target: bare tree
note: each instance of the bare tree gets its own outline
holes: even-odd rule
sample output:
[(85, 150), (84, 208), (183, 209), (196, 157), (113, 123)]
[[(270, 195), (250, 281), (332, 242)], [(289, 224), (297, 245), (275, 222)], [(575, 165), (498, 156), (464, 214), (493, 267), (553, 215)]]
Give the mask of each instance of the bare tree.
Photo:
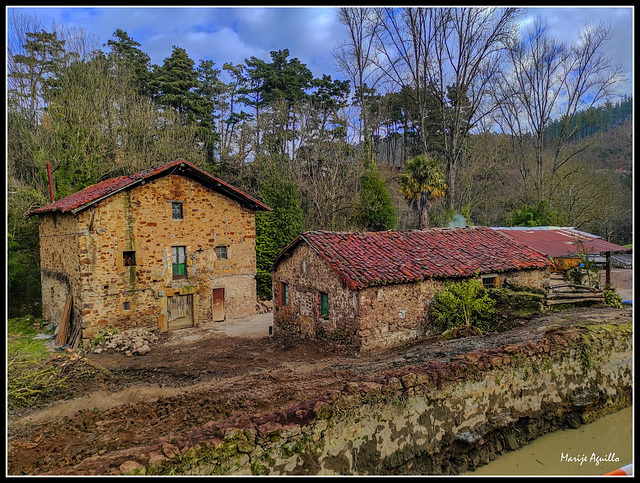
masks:
[[(449, 188), (447, 196), (449, 205), (454, 203), (456, 183), (460, 161), (468, 135), (481, 118), (487, 115), (489, 107), (487, 103), (489, 82), (497, 72), (505, 45), (515, 35), (514, 22), (519, 12), (516, 8), (386, 8), (384, 12), (384, 35), (379, 35), (380, 59), (385, 59), (384, 72), (399, 86), (410, 86), (416, 89), (418, 106), (422, 112), (421, 124), (424, 150), (428, 153), (427, 144), (429, 136), (440, 135), (446, 164), (446, 175)], [(430, 112), (427, 106), (435, 100), (437, 113)], [(427, 129), (427, 121), (435, 122), (438, 126)]]
[(379, 81), (375, 67), (374, 54), (374, 43), (381, 25), (380, 18), (377, 9), (365, 7), (355, 7), (353, 8), (339, 8), (338, 13), (338, 19), (346, 27), (348, 38), (334, 53), (337, 64), (349, 77), (355, 87), (358, 100), (361, 110), (361, 135), (364, 140), (366, 149), (370, 149), (370, 132), (369, 119), (365, 101), (366, 89), (375, 89)]
[[(512, 136), (512, 152), (518, 163), (519, 172), (525, 188), (525, 200), (536, 202), (546, 199), (551, 205), (560, 169), (586, 147), (585, 143), (570, 143), (573, 137), (587, 126), (587, 118), (578, 116), (579, 112), (594, 106), (612, 94), (614, 88), (621, 80), (620, 67), (614, 66), (602, 54), (605, 41), (610, 37), (610, 29), (603, 26), (586, 25), (577, 42), (568, 47), (548, 35), (548, 25), (537, 18), (532, 27), (526, 31), (523, 39), (510, 45), (508, 57), (509, 69), (501, 74), (493, 89), (495, 103), (498, 107), (495, 118), (504, 132)], [(560, 125), (552, 137), (548, 131), (552, 121)]]

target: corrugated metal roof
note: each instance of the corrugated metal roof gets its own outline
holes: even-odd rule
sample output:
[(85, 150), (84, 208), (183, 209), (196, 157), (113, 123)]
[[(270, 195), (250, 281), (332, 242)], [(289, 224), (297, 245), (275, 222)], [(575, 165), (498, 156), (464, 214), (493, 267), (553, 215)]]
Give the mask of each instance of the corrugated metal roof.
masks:
[(609, 252), (627, 251), (624, 247), (606, 241), (595, 235), (568, 227), (551, 227), (494, 227), (493, 229), (519, 242), (537, 250), (551, 257), (563, 257), (576, 254), (581, 252), (580, 241), (587, 253), (594, 254)]
[(31, 211), (27, 216), (36, 215), (49, 212), (74, 212), (82, 210), (97, 202), (122, 190), (131, 188), (145, 181), (175, 173), (184, 176), (194, 179), (204, 185), (256, 210), (271, 210), (268, 206), (240, 190), (216, 177), (197, 167), (188, 161), (178, 159), (168, 163), (128, 176), (122, 176), (109, 179), (87, 187), (80, 191), (40, 208)]
[(390, 283), (400, 283), (432, 278), (447, 278), (468, 277), (477, 274), (546, 267), (552, 264), (545, 255), (487, 227), (467, 227), (463, 228), (446, 228), (418, 231), (391, 231), (356, 233), (315, 231), (303, 233), (276, 258), (273, 266), (274, 270), (284, 256), (298, 244), (304, 242), (311, 246), (343, 279), (351, 289)]

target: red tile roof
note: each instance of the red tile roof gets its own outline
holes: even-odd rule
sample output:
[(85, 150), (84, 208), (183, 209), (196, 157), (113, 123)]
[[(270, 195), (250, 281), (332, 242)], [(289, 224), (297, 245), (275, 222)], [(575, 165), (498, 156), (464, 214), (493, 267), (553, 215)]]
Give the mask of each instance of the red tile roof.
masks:
[(188, 161), (178, 159), (168, 163), (128, 176), (122, 176), (109, 179), (87, 187), (80, 191), (40, 208), (31, 211), (27, 216), (36, 215), (49, 212), (62, 212), (79, 211), (102, 199), (112, 195), (120, 191), (134, 187), (141, 183), (174, 173), (193, 179), (204, 185), (256, 210), (271, 210), (269, 207), (235, 187), (197, 167)]
[(626, 251), (625, 247), (608, 242), (595, 235), (565, 227), (495, 227), (494, 229), (503, 234), (521, 243), (539, 251), (550, 257), (565, 257), (569, 255), (574, 255), (580, 252), (580, 247), (575, 243), (582, 240), (584, 250), (588, 253), (598, 253)]
[(351, 289), (391, 283), (401, 283), (431, 278), (447, 278), (468, 277), (478, 273), (487, 273), (550, 267), (552, 262), (543, 254), (523, 245), (487, 227), (467, 227), (425, 230), (421, 231), (391, 231), (356, 233), (316, 231), (305, 232), (295, 240), (276, 258), (273, 266), (274, 270), (284, 256), (299, 243), (304, 242), (311, 246), (343, 279)]

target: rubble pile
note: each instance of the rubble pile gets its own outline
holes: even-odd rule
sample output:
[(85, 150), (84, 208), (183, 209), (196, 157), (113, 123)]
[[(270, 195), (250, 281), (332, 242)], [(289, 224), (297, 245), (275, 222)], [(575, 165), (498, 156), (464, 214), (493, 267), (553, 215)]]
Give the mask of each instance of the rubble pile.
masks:
[(259, 314), (268, 313), (272, 312), (273, 308), (273, 302), (270, 300), (263, 301), (258, 299), (256, 305), (256, 313)]
[(158, 336), (154, 333), (146, 329), (135, 329), (123, 332), (105, 335), (105, 344), (92, 351), (97, 354), (101, 353), (103, 350), (112, 349), (116, 351), (123, 352), (128, 356), (137, 355), (143, 355), (150, 352), (152, 343), (158, 341)]

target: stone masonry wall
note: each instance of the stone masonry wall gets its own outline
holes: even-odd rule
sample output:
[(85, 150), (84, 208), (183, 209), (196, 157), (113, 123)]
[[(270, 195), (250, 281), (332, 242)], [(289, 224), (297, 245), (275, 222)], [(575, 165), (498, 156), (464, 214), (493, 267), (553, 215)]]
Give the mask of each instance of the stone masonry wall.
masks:
[[(565, 427), (575, 427), (631, 405), (633, 377), (632, 321), (621, 311), (621, 323), (615, 324), (554, 328), (547, 331), (542, 339), (531, 343), (480, 350), (451, 358), (449, 362), (432, 361), (397, 372), (388, 372), (369, 382), (349, 383), (341, 390), (333, 391), (323, 398), (308, 401), (279, 411), (206, 424), (200, 434), (210, 436), (193, 446), (176, 443), (175, 458), (156, 457), (146, 469), (147, 474), (314, 475), (424, 475), (457, 474), (485, 464), (497, 454), (515, 449), (548, 432)], [(163, 448), (147, 448), (153, 454), (162, 454)], [(149, 461), (141, 456), (140, 462), (144, 467)]]
[[(357, 337), (362, 350), (398, 345), (408, 340), (412, 340), (424, 335), (431, 335), (442, 331), (432, 325), (426, 315), (436, 292), (443, 290), (450, 280), (438, 279), (429, 279), (419, 282), (371, 287), (360, 290), (358, 317), (360, 322)], [(497, 274), (502, 286), (507, 279), (521, 286), (536, 288), (543, 288), (548, 282), (548, 272), (544, 270), (522, 270)]]
[[(314, 337), (323, 331), (340, 331), (350, 339), (357, 334), (357, 308), (358, 292), (349, 290), (338, 274), (335, 273), (325, 261), (320, 259), (313, 249), (303, 242), (292, 251), (290, 256), (282, 260), (272, 278), (274, 299), (274, 327), (288, 327), (300, 331), (302, 335)], [(325, 320), (320, 318), (320, 291), (329, 295), (329, 318)], [(290, 306), (283, 306), (282, 297), (282, 282), (289, 285)]]
[(436, 331), (429, 325), (426, 314), (436, 292), (441, 290), (446, 286), (444, 281), (428, 279), (428, 280), (411, 283), (387, 285), (371, 287), (360, 290), (359, 311), (360, 328), (358, 335), (361, 348), (365, 350), (381, 347), (394, 346)]
[[(78, 213), (78, 231), (86, 233), (78, 239), (77, 255), (82, 277), (80, 310), (83, 320), (83, 338), (92, 338), (101, 327), (112, 325), (125, 330), (140, 326), (167, 330), (167, 296), (192, 294), (195, 326), (212, 319), (212, 290), (224, 287), (226, 316), (242, 316), (254, 313), (256, 296), (255, 221), (253, 211), (195, 181), (176, 175), (168, 175), (132, 189), (115, 194), (99, 202), (93, 207)], [(173, 280), (171, 246), (185, 246), (187, 257), (187, 279)], [(172, 220), (171, 201), (183, 202), (183, 220)], [(124, 251), (135, 251), (136, 266), (124, 266)], [(219, 246), (227, 246), (228, 259), (218, 259), (215, 248)], [(46, 226), (48, 216), (42, 216), (40, 222)]]
[[(359, 290), (350, 290), (338, 275), (306, 243), (300, 243), (285, 259), (281, 260), (273, 277), (274, 309), (274, 323), (276, 327), (291, 328), (306, 336), (314, 337), (327, 331), (344, 332), (340, 335), (364, 351), (399, 345), (422, 336), (434, 334), (440, 331), (430, 323), (426, 315), (435, 293), (445, 288), (447, 280), (433, 279), (401, 284), (390, 284), (364, 288)], [(528, 270), (498, 273), (501, 285), (507, 279), (523, 286), (541, 288), (548, 284), (548, 272), (544, 270)], [(320, 318), (319, 292), (328, 293), (330, 313), (328, 321)], [(288, 283), (290, 301), (289, 306), (284, 306), (282, 298), (282, 282)]]
[(39, 223), (41, 275), (42, 299), (42, 317), (58, 325), (62, 318), (68, 293), (73, 296), (73, 310), (72, 317), (78, 317), (82, 299), (81, 282), (84, 273), (78, 262), (78, 247), (79, 231), (75, 215), (58, 213), (52, 215), (42, 216)]

